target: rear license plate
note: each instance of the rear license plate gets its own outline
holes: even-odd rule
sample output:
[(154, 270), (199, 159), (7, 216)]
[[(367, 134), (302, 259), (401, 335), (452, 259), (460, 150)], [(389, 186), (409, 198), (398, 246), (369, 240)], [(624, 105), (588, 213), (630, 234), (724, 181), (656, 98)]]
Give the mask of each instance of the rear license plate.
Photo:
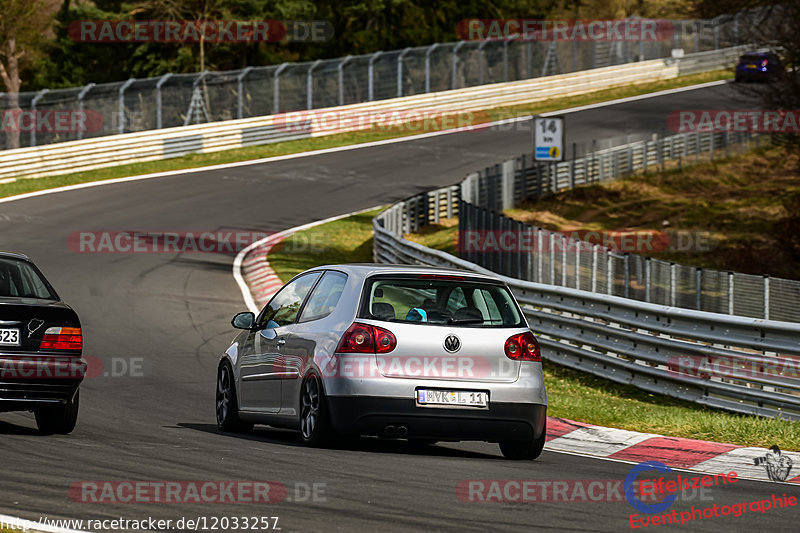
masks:
[(754, 69), (757, 68), (757, 65), (755, 64), (748, 64), (747, 63), (746, 68)]
[(463, 391), (432, 389), (417, 389), (417, 404), (422, 407), (435, 406), (453, 406), (474, 407), (483, 408), (488, 407), (488, 393), (483, 391)]
[(0, 345), (5, 346), (20, 346), (20, 340), (19, 329), (7, 329), (3, 328), (5, 329), (0, 329)]

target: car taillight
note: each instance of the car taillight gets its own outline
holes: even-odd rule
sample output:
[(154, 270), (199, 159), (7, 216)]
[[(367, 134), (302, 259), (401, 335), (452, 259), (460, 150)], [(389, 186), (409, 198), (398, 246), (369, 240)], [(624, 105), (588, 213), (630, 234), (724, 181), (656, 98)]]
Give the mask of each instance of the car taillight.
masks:
[(505, 355), (511, 359), (522, 361), (531, 361), (540, 362), (541, 358), (540, 349), (537, 341), (534, 335), (530, 332), (527, 332), (515, 335), (508, 338), (505, 343)]
[(387, 353), (392, 351), (397, 346), (396, 338), (390, 331), (380, 327), (356, 322), (352, 324), (344, 334), (336, 351), (340, 353)]
[(762, 67), (766, 67), (767, 66), (769, 62), (768, 59), (764, 59), (761, 64)]
[(63, 350), (82, 350), (82, 333), (81, 328), (73, 327), (50, 327), (45, 332), (39, 349)]

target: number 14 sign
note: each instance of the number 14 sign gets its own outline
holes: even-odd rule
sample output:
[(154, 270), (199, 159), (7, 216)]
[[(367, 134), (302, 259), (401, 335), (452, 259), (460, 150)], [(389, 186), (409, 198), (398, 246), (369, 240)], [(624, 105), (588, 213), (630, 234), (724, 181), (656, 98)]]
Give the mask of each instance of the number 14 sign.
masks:
[(562, 161), (564, 149), (564, 117), (534, 117), (534, 153), (536, 161)]

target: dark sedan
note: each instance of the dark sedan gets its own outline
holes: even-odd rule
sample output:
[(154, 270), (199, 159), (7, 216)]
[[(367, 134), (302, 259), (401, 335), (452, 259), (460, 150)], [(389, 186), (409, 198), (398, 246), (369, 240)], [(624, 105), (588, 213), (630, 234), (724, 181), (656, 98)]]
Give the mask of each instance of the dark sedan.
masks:
[(82, 358), (82, 331), (78, 316), (58, 295), (36, 266), (25, 255), (0, 251), (0, 412), (15, 411), (31, 411), (35, 413), (37, 425), (42, 434), (69, 433), (75, 428), (79, 405), (79, 386), (86, 374), (86, 363)]
[(769, 52), (753, 52), (741, 56), (735, 69), (735, 81), (739, 82), (744, 81), (771, 81), (783, 75), (785, 69), (780, 59), (776, 54)]

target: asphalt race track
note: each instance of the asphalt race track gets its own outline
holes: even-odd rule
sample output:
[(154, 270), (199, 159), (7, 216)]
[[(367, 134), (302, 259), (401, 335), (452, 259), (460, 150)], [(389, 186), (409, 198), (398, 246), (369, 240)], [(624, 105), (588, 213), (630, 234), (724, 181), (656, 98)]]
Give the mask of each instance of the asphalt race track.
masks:
[[(261, 428), (246, 437), (218, 433), (214, 416), (214, 389), (217, 358), (233, 336), (229, 318), (246, 307), (231, 273), (233, 254), (79, 254), (68, 249), (67, 238), (72, 232), (133, 230), (176, 231), (252, 230), (277, 231), (312, 221), (397, 200), (421, 190), (457, 182), (468, 172), (530, 150), (530, 130), (510, 127), (448, 135), (270, 163), (95, 187), (0, 204), (1, 248), (28, 253), (80, 315), (84, 327), (85, 355), (103, 359), (107, 375), (85, 380), (77, 429), (69, 436), (38, 436), (31, 413), (0, 413), (0, 512), (36, 520), (41, 516), (75, 518), (179, 519), (185, 517), (277, 516), (282, 531), (625, 531), (634, 510), (627, 502), (460, 502), (455, 487), (463, 480), (622, 480), (632, 465), (545, 451), (537, 462), (506, 462), (494, 443), (441, 444), (413, 451), (402, 443), (365, 439), (341, 449), (307, 449), (297, 446), (291, 433)], [(288, 500), (273, 504), (206, 504), (86, 503), (70, 498), (70, 485), (85, 480), (273, 480), (287, 486)], [(754, 109), (758, 104), (725, 85), (580, 112), (567, 116), (568, 142), (590, 142), (592, 138), (661, 129), (669, 112), (676, 109)], [(797, 531), (797, 508), (701, 520), (670, 528), (691, 531)], [(798, 487), (748, 481), (713, 490), (713, 501), (677, 502), (674, 509), (766, 499), (775, 494), (800, 495)], [(319, 483), (316, 502), (305, 489)]]

